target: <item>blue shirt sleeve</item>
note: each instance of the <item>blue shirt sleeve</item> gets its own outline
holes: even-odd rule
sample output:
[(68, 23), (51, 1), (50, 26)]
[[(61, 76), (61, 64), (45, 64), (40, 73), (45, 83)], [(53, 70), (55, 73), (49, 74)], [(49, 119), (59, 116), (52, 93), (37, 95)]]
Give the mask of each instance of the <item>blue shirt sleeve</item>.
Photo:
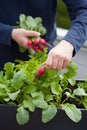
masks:
[(78, 52), (78, 50), (82, 47), (85, 42), (87, 38), (87, 0), (64, 0), (65, 4), (66, 4), (69, 11), (69, 13), (71, 20), (71, 26), (68, 32), (63, 39), (64, 40), (65, 40), (71, 43), (74, 47), (74, 54)]
[(13, 29), (13, 27), (11, 27), (11, 26), (0, 23), (0, 44), (7, 45), (11, 45), (11, 33)]

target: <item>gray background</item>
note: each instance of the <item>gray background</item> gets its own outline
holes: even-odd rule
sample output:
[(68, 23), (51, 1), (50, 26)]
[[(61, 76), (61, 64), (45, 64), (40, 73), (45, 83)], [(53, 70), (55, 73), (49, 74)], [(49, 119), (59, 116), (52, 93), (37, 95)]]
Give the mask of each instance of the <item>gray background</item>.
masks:
[(87, 48), (81, 48), (77, 53), (72, 59), (77, 65), (78, 67), (77, 75), (76, 78), (82, 80), (86, 78), (87, 80)]

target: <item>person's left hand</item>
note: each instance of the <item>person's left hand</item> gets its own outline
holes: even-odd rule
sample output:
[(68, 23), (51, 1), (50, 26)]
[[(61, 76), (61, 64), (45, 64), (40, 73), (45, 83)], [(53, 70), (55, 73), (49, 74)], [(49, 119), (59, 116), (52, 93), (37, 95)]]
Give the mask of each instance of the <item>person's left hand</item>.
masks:
[(61, 41), (61, 42), (52, 49), (50, 51), (48, 54), (48, 57), (45, 63), (44, 63), (46, 68), (51, 69), (59, 69), (66, 68), (71, 60), (73, 53), (74, 48), (72, 44), (64, 40)]

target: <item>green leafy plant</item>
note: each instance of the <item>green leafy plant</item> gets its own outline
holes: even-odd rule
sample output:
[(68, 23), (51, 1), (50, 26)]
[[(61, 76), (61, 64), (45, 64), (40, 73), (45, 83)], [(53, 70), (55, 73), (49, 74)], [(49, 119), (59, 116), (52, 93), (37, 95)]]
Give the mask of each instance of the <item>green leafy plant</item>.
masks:
[[(76, 75), (78, 67), (72, 60), (66, 69), (57, 70), (47, 69), (45, 67), (41, 66), (43, 63), (47, 58), (47, 48), (44, 47), (43, 51), (39, 49), (35, 51), (32, 47), (32, 49), (36, 52), (32, 53), (28, 53), (30, 58), (28, 61), (16, 60), (15, 59), (15, 63), (9, 62), (7, 62), (4, 66), (3, 71), (0, 72), (0, 101), (2, 104), (6, 104), (13, 105), (17, 106), (17, 110), (16, 117), (17, 121), (20, 125), (24, 125), (25, 124), (29, 121), (30, 113), (35, 111), (37, 108), (42, 110), (42, 116), (41, 118), (43, 123), (45, 123), (49, 121), (55, 117), (58, 111), (58, 109), (60, 109), (64, 110), (68, 117), (75, 122), (81, 121), (80, 120), (82, 116), (81, 112), (79, 108), (87, 108), (87, 89), (86, 85), (87, 85), (85, 81), (85, 85), (76, 82)], [(25, 18), (24, 19), (22, 18), (23, 23), (26, 19), (25, 14), (21, 16)], [(24, 23), (22, 27), (25, 27)]]

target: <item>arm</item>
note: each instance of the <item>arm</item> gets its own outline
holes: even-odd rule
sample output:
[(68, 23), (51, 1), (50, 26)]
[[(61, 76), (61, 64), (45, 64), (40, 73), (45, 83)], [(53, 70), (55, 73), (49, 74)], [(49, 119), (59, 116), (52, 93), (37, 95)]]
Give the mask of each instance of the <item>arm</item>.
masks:
[(0, 44), (7, 45), (11, 45), (11, 35), (13, 28), (11, 26), (0, 23)]
[(32, 36), (33, 37), (34, 36), (39, 37), (40, 35), (41, 34), (35, 31), (26, 31), (28, 30), (17, 28), (19, 29), (14, 29), (14, 28), (8, 25), (3, 25), (5, 24), (0, 23), (0, 44), (7, 45), (11, 45), (11, 39), (12, 39), (17, 43), (21, 45), (22, 47), (27, 48), (28, 48), (27, 44), (28, 42), (28, 38)]
[(77, 53), (78, 50), (82, 47), (85, 42), (87, 38), (87, 0), (64, 0), (64, 1), (66, 4), (68, 8), (70, 17), (72, 22), (71, 27), (67, 34), (63, 39), (71, 43), (74, 47), (74, 54)]
[(71, 60), (73, 55), (82, 47), (87, 38), (87, 0), (64, 0), (64, 1), (66, 4), (68, 8), (70, 16), (72, 22), (70, 30), (68, 32), (61, 42), (52, 49), (51, 50), (48, 55), (48, 57), (45, 63), (47, 68), (57, 69), (66, 68)]

